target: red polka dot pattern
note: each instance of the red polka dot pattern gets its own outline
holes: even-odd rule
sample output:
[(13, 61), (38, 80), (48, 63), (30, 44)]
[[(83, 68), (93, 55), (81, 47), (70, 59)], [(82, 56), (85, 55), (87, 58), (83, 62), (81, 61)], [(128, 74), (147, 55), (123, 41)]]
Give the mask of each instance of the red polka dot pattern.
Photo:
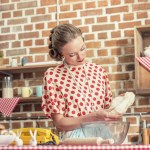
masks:
[(42, 100), (42, 108), (47, 117), (51, 117), (51, 113), (58, 113), (62, 114), (67, 117), (76, 117), (88, 114), (94, 111), (96, 111), (100, 109), (108, 108), (109, 107), (112, 100), (112, 94), (107, 75), (106, 71), (100, 66), (92, 63), (86, 63), (85, 65), (81, 66), (75, 66), (69, 67), (70, 71), (62, 64), (54, 68), (49, 68), (45, 73), (45, 75), (43, 79), (44, 89)]

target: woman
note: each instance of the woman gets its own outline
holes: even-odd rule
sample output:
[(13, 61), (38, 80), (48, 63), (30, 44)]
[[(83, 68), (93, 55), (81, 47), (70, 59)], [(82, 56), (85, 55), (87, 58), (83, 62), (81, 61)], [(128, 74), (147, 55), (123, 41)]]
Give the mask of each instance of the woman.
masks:
[(84, 42), (84, 38), (82, 37), (82, 33), (80, 29), (70, 24), (64, 24), (56, 26), (51, 32), (50, 38), (49, 52), (51, 57), (57, 60), (62, 60), (62, 64), (61, 64), (54, 68), (49, 68), (45, 73), (44, 80), (44, 91), (42, 99), (42, 108), (45, 114), (54, 121), (54, 123), (57, 129), (63, 132), (76, 137), (81, 137), (80, 124), (86, 122), (90, 122), (102, 120), (113, 120), (118, 119), (122, 116), (119, 114), (115, 114), (111, 113), (109, 108), (112, 100), (112, 93), (110, 87), (109, 82), (106, 71), (102, 67), (95, 64), (86, 62), (86, 46)]

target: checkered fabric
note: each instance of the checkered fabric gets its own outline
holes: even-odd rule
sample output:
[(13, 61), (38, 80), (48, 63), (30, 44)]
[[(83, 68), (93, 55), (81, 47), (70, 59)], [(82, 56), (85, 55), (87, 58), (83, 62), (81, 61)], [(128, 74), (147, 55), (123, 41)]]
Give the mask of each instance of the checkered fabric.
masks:
[(150, 57), (136, 57), (137, 60), (146, 68), (150, 71)]
[(110, 145), (94, 146), (68, 146), (70, 145), (66, 146), (53, 146), (49, 145), (47, 146), (35, 146), (37, 147), (27, 146), (20, 147), (14, 146), (0, 146), (0, 150), (7, 150), (5, 149), (10, 150), (150, 150), (150, 145)]
[(11, 116), (10, 115), (19, 101), (19, 100), (18, 96), (17, 98), (0, 98), (0, 111), (3, 115), (7, 116)]

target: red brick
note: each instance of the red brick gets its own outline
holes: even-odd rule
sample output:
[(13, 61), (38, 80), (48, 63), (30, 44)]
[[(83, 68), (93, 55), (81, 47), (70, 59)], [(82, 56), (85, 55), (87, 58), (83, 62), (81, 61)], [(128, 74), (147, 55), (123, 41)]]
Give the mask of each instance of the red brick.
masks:
[(112, 22), (118, 21), (119, 23), (120, 19), (120, 15), (114, 15), (110, 16), (111, 23)]
[(99, 48), (101, 44), (100, 40), (99, 42), (93, 42), (95, 41), (86, 43), (86, 47), (89, 48)]
[(98, 7), (101, 7), (99, 8), (104, 7), (108, 6), (108, 1), (104, 0), (100, 0), (102, 1), (98, 1)]
[(9, 0), (1, 0), (1, 4), (5, 3), (9, 3)]
[(38, 31), (34, 31), (36, 32), (31, 32), (19, 33), (18, 37), (19, 35), (19, 39), (24, 39), (31, 38), (35, 38), (39, 37), (39, 35)]
[(114, 64), (115, 63), (115, 59), (113, 58), (94, 58), (93, 61), (93, 63), (100, 64), (100, 65), (105, 64), (105, 65), (108, 64)]
[(34, 10), (32, 9), (28, 10), (25, 10), (25, 16), (29, 16), (34, 15)]
[(121, 31), (115, 31), (111, 32), (111, 37), (114, 38), (121, 37)]
[(36, 9), (36, 14), (45, 14), (46, 13), (45, 8), (40, 8)]
[(5, 6), (5, 7), (1, 5), (0, 6), (1, 13), (3, 11), (9, 11), (14, 10), (14, 4), (8, 4), (6, 5)]
[(129, 10), (128, 6), (120, 6), (120, 7), (106, 8), (106, 13), (108, 14), (119, 13), (124, 12), (128, 12)]
[(44, 62), (45, 60), (45, 56), (43, 55), (36, 55), (35, 58), (35, 62)]
[(115, 5), (120, 5), (121, 4), (121, 0), (111, 0), (110, 2), (112, 6)]
[(125, 37), (134, 37), (134, 30), (132, 29), (130, 30), (125, 30), (124, 33)]
[(36, 47), (34, 48), (30, 48), (30, 54), (44, 53), (48, 53), (49, 51), (48, 47)]
[(136, 117), (131, 117), (133, 116), (129, 117), (126, 117), (126, 122), (129, 122), (131, 124), (137, 124), (137, 122)]
[(139, 19), (144, 18), (148, 18), (148, 12), (137, 12), (137, 18)]
[[(129, 74), (127, 73), (117, 73), (109, 75), (110, 82), (111, 81), (118, 81), (121, 80), (119, 81), (125, 80), (129, 80)], [(115, 60), (114, 59), (114, 61), (115, 61)]]
[(50, 33), (50, 30), (45, 30), (47, 31), (42, 31), (42, 37), (49, 37)]
[(108, 51), (105, 49), (101, 49), (97, 51), (97, 55), (100, 56), (108, 56)]
[(14, 34), (9, 34), (5, 35), (0, 35), (0, 41), (6, 41), (15, 40), (16, 39), (16, 35)]
[(125, 89), (129, 89), (127, 90), (132, 89), (134, 88), (134, 84), (133, 81), (125, 81), (123, 84), (123, 88)]
[(21, 42), (19, 41), (15, 41), (17, 42), (12, 42), (12, 48), (19, 47), (21, 46)]
[(24, 128), (30, 127), (33, 127), (33, 120), (29, 121), (23, 123), (24, 125), (23, 124)]
[(20, 19), (16, 18), (18, 19), (12, 19), (8, 20), (8, 25), (12, 25), (23, 24), (27, 23), (27, 18), (18, 18)]
[(134, 112), (150, 112), (150, 107), (148, 106), (143, 106), (142, 108), (140, 107), (134, 108)]
[(150, 3), (145, 2), (147, 3), (134, 4), (133, 7), (133, 11), (137, 11), (146, 10), (150, 10)]
[(17, 9), (30, 8), (38, 7), (37, 6), (37, 1), (34, 1), (30, 2), (25, 2), (17, 3)]
[(96, 3), (94, 2), (86, 2), (85, 5), (85, 9), (94, 8), (96, 7)]
[[(114, 90), (119, 89), (121, 88), (121, 84), (118, 82), (113, 83), (115, 82), (111, 83), (110, 83), (112, 91), (114, 88)], [(116, 68), (118, 68), (117, 65)]]
[(104, 17), (97, 17), (97, 22), (100, 23), (107, 22), (108, 21), (106, 16), (102, 16)]
[(8, 27), (4, 28), (1, 29), (1, 33), (10, 33), (10, 28)]
[(124, 46), (128, 44), (128, 43), (127, 39), (123, 39), (119, 40), (115, 40), (105, 41), (105, 45), (106, 47), (117, 46)]
[(94, 18), (86, 18), (85, 20), (85, 24), (93, 24), (94, 22)]
[(134, 3), (134, 0), (125, 0), (125, 4), (128, 3), (126, 4), (130, 3)]
[(89, 30), (88, 26), (82, 26), (84, 27), (80, 27), (81, 31), (84, 33), (89, 33)]
[(81, 19), (76, 19), (78, 20), (73, 20), (72, 23), (73, 24), (76, 26), (80, 26), (82, 23)]
[(48, 8), (48, 13), (52, 13), (57, 11), (57, 7), (56, 6), (52, 6)]
[(6, 51), (6, 56), (11, 56), (22, 55), (26, 54), (26, 49), (24, 48), (18, 48), (20, 49), (16, 49), (12, 51), (13, 50), (9, 51), (10, 50)]
[(130, 126), (128, 132), (129, 133), (138, 133), (139, 131), (139, 126)]
[(21, 17), (22, 15), (22, 11), (14, 11), (13, 13), (13, 17)]
[(113, 65), (112, 67), (111, 65), (112, 71), (113, 72), (121, 72), (122, 70), (122, 66), (120, 65)]
[(56, 0), (40, 0), (41, 4), (41, 6), (45, 6), (52, 5), (56, 4)]
[(3, 49), (7, 49), (9, 46), (9, 42), (3, 42), (5, 43), (0, 42), (0, 49), (2, 50)]
[(125, 21), (134, 20), (134, 13), (130, 13), (128, 14), (124, 14), (123, 19)]
[(40, 16), (36, 16), (31, 18), (31, 22), (36, 22), (47, 21), (51, 20), (51, 15), (44, 15)]
[(112, 48), (111, 51), (111, 55), (117, 55), (115, 56), (120, 55), (123, 54), (121, 52), (121, 48)]
[(71, 18), (77, 18), (77, 13), (75, 12), (68, 12), (64, 13), (60, 13), (59, 17), (61, 18), (59, 19), (63, 19), (66, 18), (64, 19)]
[(32, 46), (32, 40), (26, 40), (28, 41), (24, 41), (23, 44), (25, 47), (28, 46)]
[(19, 121), (17, 122), (12, 122), (12, 129), (17, 129), (21, 128), (21, 122)]
[(71, 7), (70, 9), (70, 5), (64, 5), (60, 7), (60, 12), (70, 11)]
[(98, 33), (98, 39), (107, 39), (107, 33)]
[(100, 31), (113, 30), (115, 29), (115, 25), (113, 24), (106, 24), (104, 25), (93, 25), (92, 27), (92, 31)]
[[(57, 22), (51, 22), (49, 23), (48, 24), (48, 29), (55, 28), (53, 27), (57, 26)], [(37, 25), (38, 25), (38, 24), (37, 23)]]
[(83, 9), (83, 3), (77, 3), (79, 4), (74, 4), (73, 6), (73, 10), (78, 10)]
[(144, 105), (150, 105), (150, 103), (149, 98), (145, 97), (143, 98), (141, 98), (138, 100), (139, 106)]
[(43, 39), (39, 39), (35, 41), (35, 44), (38, 45), (44, 45), (44, 40)]
[(84, 37), (85, 41), (92, 40), (94, 40), (94, 34), (88, 34), (84, 35)]
[(131, 47), (125, 47), (124, 49), (124, 53), (127, 54), (133, 54), (134, 56), (134, 48), (131, 44)]
[(122, 63), (134, 62), (134, 58), (136, 58), (132, 55), (127, 55), (129, 56), (123, 56), (119, 57), (119, 62)]
[(92, 50), (87, 50), (86, 56), (90, 58), (90, 57), (94, 57), (94, 51)]
[(7, 13), (2, 13), (2, 18), (11, 18), (11, 13), (9, 12), (5, 12)]
[(29, 25), (25, 25), (24, 27), (24, 31), (32, 31), (33, 29), (33, 25), (31, 24)]
[(89, 10), (83, 11), (80, 13), (81, 17), (87, 16), (85, 17), (89, 16), (102, 15), (102, 9), (95, 9), (93, 10)]

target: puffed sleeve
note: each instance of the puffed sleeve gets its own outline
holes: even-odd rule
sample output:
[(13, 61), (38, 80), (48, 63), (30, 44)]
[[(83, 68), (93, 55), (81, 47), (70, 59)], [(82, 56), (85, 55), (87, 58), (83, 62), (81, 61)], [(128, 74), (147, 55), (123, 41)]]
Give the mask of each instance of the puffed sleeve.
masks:
[(41, 105), (42, 109), (47, 117), (51, 118), (51, 114), (54, 113), (64, 114), (65, 107), (65, 103), (62, 95), (60, 91), (60, 90), (56, 84), (56, 83), (53, 82), (53, 80), (49, 74), (48, 72), (49, 71), (45, 72), (45, 75), (43, 79), (43, 90), (42, 103)]
[(104, 76), (103, 77), (105, 80), (105, 103), (104, 108), (106, 109), (110, 107), (112, 100), (112, 93), (109, 81), (108, 76), (106, 71), (104, 71)]

